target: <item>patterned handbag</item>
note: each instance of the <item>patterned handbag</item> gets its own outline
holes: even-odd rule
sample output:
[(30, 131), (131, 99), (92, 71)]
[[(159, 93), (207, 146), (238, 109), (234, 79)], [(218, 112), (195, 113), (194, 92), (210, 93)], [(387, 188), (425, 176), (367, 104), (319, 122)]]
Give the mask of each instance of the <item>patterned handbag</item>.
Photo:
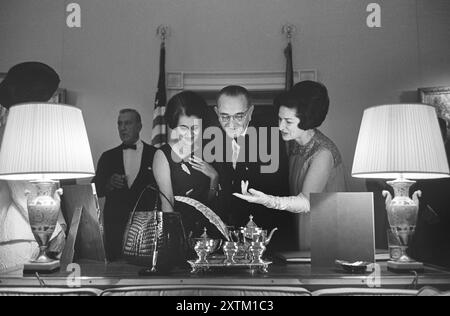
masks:
[(130, 216), (125, 232), (123, 244), (123, 254), (125, 259), (130, 263), (142, 266), (153, 267), (161, 271), (168, 271), (179, 264), (184, 263), (186, 256), (187, 244), (181, 217), (179, 213), (167, 213), (159, 211), (158, 200), (153, 211), (136, 211), (137, 207), (146, 189), (141, 194)]

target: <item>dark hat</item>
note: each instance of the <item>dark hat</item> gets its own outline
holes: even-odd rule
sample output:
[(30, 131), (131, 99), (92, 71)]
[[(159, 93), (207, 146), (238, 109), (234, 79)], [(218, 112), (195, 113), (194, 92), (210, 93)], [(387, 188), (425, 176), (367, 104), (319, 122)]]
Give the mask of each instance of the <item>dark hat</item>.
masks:
[(38, 62), (25, 62), (12, 67), (8, 72), (5, 78), (0, 84), (0, 104), (5, 107), (8, 108), (15, 104), (27, 102), (47, 102), (54, 94), (58, 88), (60, 81), (58, 74), (48, 65)]

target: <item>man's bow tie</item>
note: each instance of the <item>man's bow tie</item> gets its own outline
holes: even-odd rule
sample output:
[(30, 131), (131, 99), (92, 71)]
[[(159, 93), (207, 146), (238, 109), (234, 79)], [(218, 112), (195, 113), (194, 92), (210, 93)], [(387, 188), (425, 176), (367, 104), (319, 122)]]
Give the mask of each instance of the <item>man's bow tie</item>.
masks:
[(130, 145), (122, 144), (122, 150), (126, 150), (130, 149), (133, 150), (137, 150), (137, 145)]

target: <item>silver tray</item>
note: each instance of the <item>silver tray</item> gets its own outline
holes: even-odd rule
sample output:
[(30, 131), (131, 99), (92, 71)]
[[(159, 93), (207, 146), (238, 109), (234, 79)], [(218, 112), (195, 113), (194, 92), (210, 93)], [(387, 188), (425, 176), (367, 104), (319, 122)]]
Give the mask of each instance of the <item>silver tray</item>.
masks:
[(230, 264), (225, 264), (225, 257), (213, 257), (208, 259), (208, 263), (198, 263), (194, 260), (189, 260), (188, 262), (192, 268), (191, 273), (205, 272), (216, 269), (223, 269), (227, 270), (238, 269), (246, 269), (253, 273), (258, 272), (263, 273), (267, 273), (268, 269), (272, 262), (268, 261), (264, 261), (261, 263), (253, 263), (249, 260), (241, 259), (236, 259), (236, 263)]

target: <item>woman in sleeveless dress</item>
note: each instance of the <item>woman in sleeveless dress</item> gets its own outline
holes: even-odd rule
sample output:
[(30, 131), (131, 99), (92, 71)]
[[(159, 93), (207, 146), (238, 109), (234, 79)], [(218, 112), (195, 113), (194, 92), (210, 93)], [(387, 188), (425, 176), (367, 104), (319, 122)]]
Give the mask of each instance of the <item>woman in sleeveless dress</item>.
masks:
[(242, 194), (234, 194), (238, 197), (252, 203), (261, 204), (272, 209), (288, 211), (300, 214), (298, 224), (300, 250), (309, 250), (311, 244), (310, 231), (310, 194), (326, 192), (346, 192), (347, 188), (344, 168), (341, 155), (336, 145), (330, 139), (317, 129), (324, 121), (327, 115), (329, 107), (329, 101), (328, 92), (325, 86), (319, 83), (310, 81), (305, 81), (298, 84), (290, 91), (282, 94), (276, 98), (275, 104), (279, 109), (279, 127), (283, 140), (287, 142), (289, 154), (289, 169), (290, 197), (274, 197), (255, 190), (248, 190), (249, 183), (242, 183)]
[(160, 148), (155, 155), (153, 166), (154, 175), (159, 188), (163, 194), (161, 198), (163, 212), (170, 212), (174, 211), (172, 207), (181, 214), (183, 224), (186, 234), (199, 238), (207, 227), (208, 233), (211, 237), (219, 234), (216, 228), (199, 212), (193, 208), (180, 203), (176, 203), (174, 197), (179, 196), (188, 197), (210, 206), (216, 197), (219, 184), (218, 174), (213, 167), (193, 154), (202, 140), (202, 125), (207, 109), (207, 105), (203, 98), (194, 92), (186, 91), (173, 97), (168, 103), (165, 114), (166, 122), (169, 128), (169, 139), (167, 144)]

